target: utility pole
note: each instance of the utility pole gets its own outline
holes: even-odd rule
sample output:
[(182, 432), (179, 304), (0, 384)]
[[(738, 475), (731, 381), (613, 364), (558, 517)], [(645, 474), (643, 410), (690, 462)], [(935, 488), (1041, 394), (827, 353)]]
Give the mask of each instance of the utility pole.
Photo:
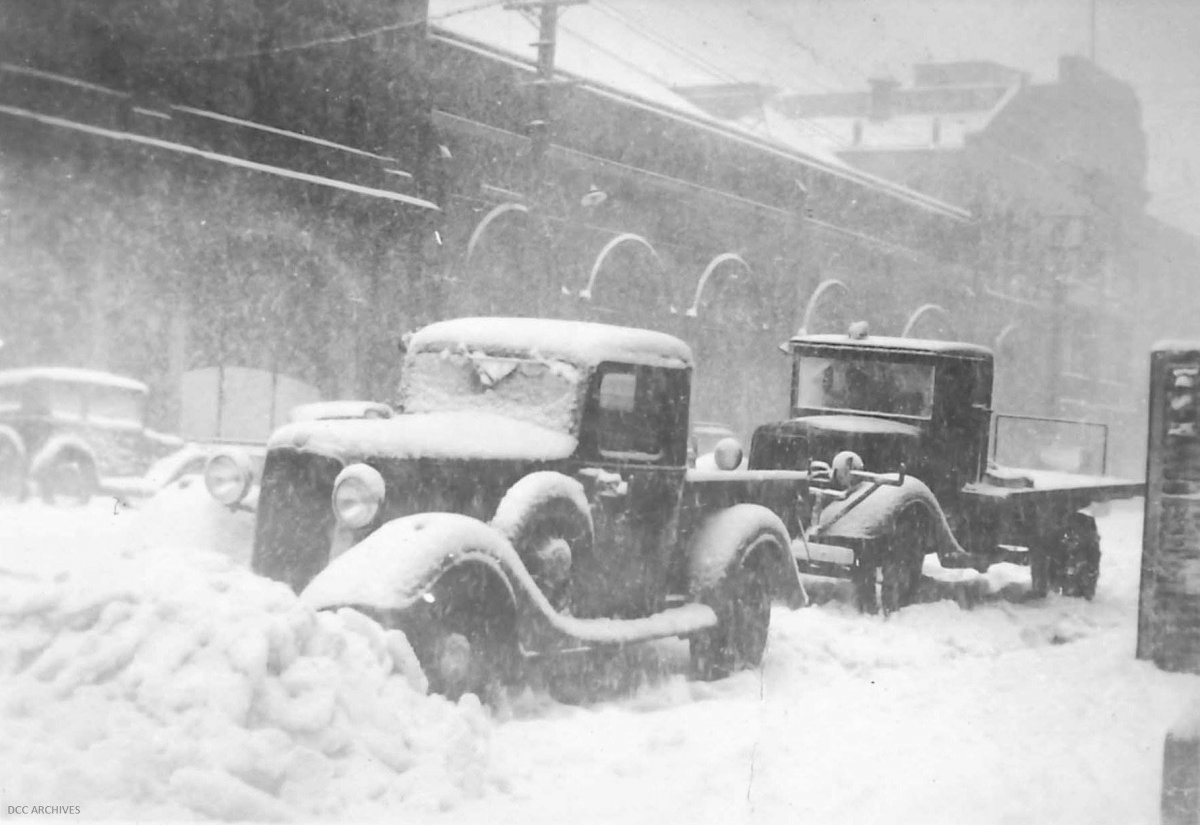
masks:
[(1090, 0), (1090, 28), (1089, 51), (1089, 59), (1092, 63), (1096, 62), (1097, 13), (1097, 6), (1098, 0)]
[(545, 159), (551, 140), (552, 104), (552, 87), (559, 84), (554, 78), (559, 7), (583, 4), (588, 0), (513, 0), (505, 4), (504, 9), (515, 10), (539, 9), (539, 29), (538, 38), (533, 44), (537, 49), (537, 78), (531, 82), (535, 89), (535, 115), (528, 125), (531, 144), (532, 189), (536, 195), (540, 194), (545, 174)]
[(542, 315), (551, 310), (545, 303), (547, 296), (558, 292), (556, 284), (560, 276), (556, 258), (556, 234), (551, 224), (552, 198), (548, 179), (546, 158), (551, 144), (553, 112), (553, 88), (564, 83), (554, 79), (559, 7), (582, 4), (588, 0), (511, 0), (505, 4), (504, 9), (522, 11), (539, 10), (538, 39), (532, 44), (537, 48), (536, 78), (528, 83), (535, 89), (533, 116), (528, 125), (530, 142), (529, 173), (527, 192), (533, 206), (532, 215), (534, 231), (541, 237), (534, 239), (531, 248), (538, 261), (536, 267), (544, 281), (541, 288), (533, 290), (536, 314)]

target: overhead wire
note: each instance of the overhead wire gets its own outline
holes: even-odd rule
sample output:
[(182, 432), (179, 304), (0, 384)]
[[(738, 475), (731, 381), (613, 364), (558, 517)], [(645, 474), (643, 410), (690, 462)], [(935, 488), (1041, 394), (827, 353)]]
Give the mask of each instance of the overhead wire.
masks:
[(357, 41), (408, 28), (422, 27), (430, 23), (504, 4), (508, 0), (482, 0), (476, 3), (436, 15), (428, 15), (417, 18), (411, 18), (361, 31), (289, 44), (284, 44), (266, 49), (255, 49), (206, 55), (187, 55), (145, 59), (137, 62), (144, 64), (169, 63), (214, 63), (276, 55)]
[[(721, 79), (735, 83), (744, 82), (741, 77), (701, 56), (685, 46), (664, 36), (652, 32), (642, 25), (633, 21), (626, 15), (601, 0), (593, 0), (589, 5), (608, 15), (648, 41), (673, 52)], [(848, 148), (850, 144), (848, 139), (835, 133), (822, 125), (810, 121), (794, 120), (798, 128), (818, 133), (842, 148)], [(670, 84), (663, 78), (642, 69), (642, 73), (670, 88)], [(760, 122), (768, 134), (772, 134), (772, 130), (766, 121), (765, 112)], [(591, 41), (575, 32), (576, 36), (596, 45)], [(831, 91), (832, 87), (823, 86)]]

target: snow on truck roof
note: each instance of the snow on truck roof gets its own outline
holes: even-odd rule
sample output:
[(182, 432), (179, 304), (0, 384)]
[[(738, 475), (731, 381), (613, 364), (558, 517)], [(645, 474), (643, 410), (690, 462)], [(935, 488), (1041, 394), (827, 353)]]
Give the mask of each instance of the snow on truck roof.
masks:
[(31, 367), (5, 370), (0, 370), (0, 386), (7, 385), (22, 384), (32, 380), (45, 380), (69, 383), (99, 385), (144, 393), (148, 393), (148, 385), (133, 379), (101, 371), (78, 368), (60, 367)]
[(588, 322), (529, 318), (502, 318), (488, 317), (458, 319), (434, 323), (415, 333), (409, 343), (410, 351), (432, 351), (463, 346), (495, 354), (515, 354), (536, 353), (544, 357), (558, 358), (577, 365), (594, 366), (605, 361), (625, 362), (653, 366), (690, 367), (694, 364), (689, 346), (673, 336), (660, 332)]
[(801, 345), (827, 347), (844, 347), (856, 349), (882, 350), (987, 359), (992, 359), (992, 351), (985, 346), (963, 342), (932, 339), (924, 339), (869, 335), (865, 337), (854, 337), (844, 334), (811, 334), (792, 337), (788, 343), (792, 346)]

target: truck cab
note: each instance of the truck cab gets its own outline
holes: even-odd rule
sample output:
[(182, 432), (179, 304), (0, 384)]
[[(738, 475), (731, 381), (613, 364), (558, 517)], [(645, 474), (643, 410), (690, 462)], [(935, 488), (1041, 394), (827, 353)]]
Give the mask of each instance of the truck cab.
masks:
[(786, 345), (793, 359), (789, 420), (758, 428), (751, 443), (750, 467), (798, 467), (846, 449), (858, 453), (868, 466), (895, 467), (901, 465), (926, 483), (943, 502), (969, 483), (981, 480), (986, 470), (991, 412), (993, 357), (989, 349), (968, 343), (872, 336), (860, 328), (850, 335), (811, 335), (794, 337)]

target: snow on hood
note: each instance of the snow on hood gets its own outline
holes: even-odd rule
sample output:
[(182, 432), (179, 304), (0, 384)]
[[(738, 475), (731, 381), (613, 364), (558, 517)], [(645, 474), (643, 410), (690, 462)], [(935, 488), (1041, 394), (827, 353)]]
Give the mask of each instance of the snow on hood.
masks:
[(473, 696), (455, 705), (425, 693), (424, 679), (407, 639), (352, 610), (315, 613), (283, 585), (263, 579), (212, 554), (182, 555), (92, 544), (84, 555), (12, 554), (0, 574), (0, 757), (6, 800), (23, 804), (69, 802), (93, 819), (271, 821), (338, 817), (357, 821), (370, 810), (443, 811), (487, 790), (491, 725)]
[(407, 414), (384, 420), (332, 420), (296, 423), (280, 428), (270, 437), (269, 448), (291, 448), (348, 460), (366, 457), (402, 459), (413, 458), (554, 460), (567, 458), (574, 453), (577, 443), (574, 436), (534, 424), (491, 413), (478, 411)]

